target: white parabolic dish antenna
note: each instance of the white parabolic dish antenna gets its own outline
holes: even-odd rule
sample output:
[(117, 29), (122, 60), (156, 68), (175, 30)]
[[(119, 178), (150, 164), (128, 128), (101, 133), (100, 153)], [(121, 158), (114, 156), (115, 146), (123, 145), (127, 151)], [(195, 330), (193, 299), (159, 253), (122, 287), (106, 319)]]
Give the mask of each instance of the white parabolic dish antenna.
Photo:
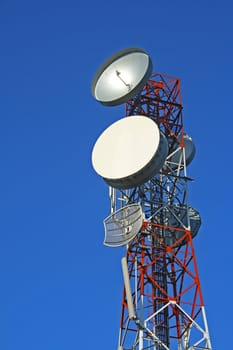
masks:
[(95, 143), (92, 154), (92, 163), (95, 170), (110, 186), (121, 189), (125, 189), (135, 187), (147, 181), (161, 169), (165, 161), (168, 151), (168, 145), (167, 140), (164, 135), (160, 132), (156, 123), (150, 118), (143, 116), (130, 116), (119, 120), (108, 127), (100, 136)]
[(152, 72), (152, 62), (148, 54), (144, 50), (137, 48), (129, 48), (120, 51), (113, 55), (105, 62), (103, 64), (95, 74), (92, 84), (92, 94), (96, 100), (107, 106), (115, 106), (126, 102), (141, 91), (148, 80)]

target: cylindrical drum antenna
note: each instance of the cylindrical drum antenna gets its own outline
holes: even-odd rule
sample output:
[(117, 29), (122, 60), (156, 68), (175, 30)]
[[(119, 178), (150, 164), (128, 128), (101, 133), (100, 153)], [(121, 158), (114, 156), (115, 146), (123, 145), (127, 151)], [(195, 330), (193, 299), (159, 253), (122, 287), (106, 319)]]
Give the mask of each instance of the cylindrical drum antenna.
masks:
[(125, 257), (123, 257), (121, 261), (122, 266), (122, 270), (123, 274), (124, 282), (125, 289), (127, 302), (128, 305), (129, 319), (132, 319), (136, 317), (135, 315), (133, 302), (131, 290), (129, 276), (128, 270), (127, 261)]

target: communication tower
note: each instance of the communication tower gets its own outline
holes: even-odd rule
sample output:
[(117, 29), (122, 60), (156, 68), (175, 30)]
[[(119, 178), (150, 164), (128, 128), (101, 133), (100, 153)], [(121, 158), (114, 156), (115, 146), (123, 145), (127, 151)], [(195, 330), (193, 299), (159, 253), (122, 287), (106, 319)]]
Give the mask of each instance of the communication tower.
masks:
[(192, 350), (196, 349), (212, 350), (193, 242), (201, 224), (200, 213), (188, 203), (188, 184), (194, 180), (187, 175), (187, 167), (195, 155), (195, 147), (192, 138), (185, 132), (182, 115), (182, 103), (179, 79), (153, 71), (151, 58), (143, 49), (131, 48), (121, 51), (110, 57), (97, 71), (92, 84), (92, 95), (106, 107), (126, 103), (125, 117), (110, 125), (100, 136), (95, 143), (92, 154), (93, 167), (109, 186), (110, 214), (104, 221), (105, 234), (104, 245), (111, 247), (126, 246), (126, 254), (121, 260), (124, 282), (121, 311), (118, 350)]

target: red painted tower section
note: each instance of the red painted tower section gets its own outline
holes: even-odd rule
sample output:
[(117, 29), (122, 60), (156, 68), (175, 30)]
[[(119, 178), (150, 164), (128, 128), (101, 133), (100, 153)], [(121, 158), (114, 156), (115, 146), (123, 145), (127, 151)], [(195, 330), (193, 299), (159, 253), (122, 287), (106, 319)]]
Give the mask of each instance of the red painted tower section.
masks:
[(190, 206), (188, 199), (188, 185), (192, 180), (187, 174), (187, 166), (193, 159), (195, 152), (195, 148), (191, 138), (187, 135), (183, 124), (180, 79), (157, 73), (153, 73), (140, 95), (127, 102), (126, 107), (126, 116), (141, 115), (152, 119), (158, 124), (160, 131), (167, 137), (169, 148), (168, 156), (162, 170), (149, 181), (142, 185), (128, 190), (117, 190), (110, 188), (110, 193), (112, 212), (117, 209), (133, 203), (140, 203), (143, 210), (144, 216), (142, 228), (136, 237), (128, 243), (126, 253), (130, 293), (132, 305), (126, 292), (126, 288), (123, 289), (118, 350), (144, 350), (148, 349), (161, 350), (189, 350), (199, 349), (212, 350), (211, 346), (208, 328), (193, 241), (201, 224), (200, 216), (197, 210)]

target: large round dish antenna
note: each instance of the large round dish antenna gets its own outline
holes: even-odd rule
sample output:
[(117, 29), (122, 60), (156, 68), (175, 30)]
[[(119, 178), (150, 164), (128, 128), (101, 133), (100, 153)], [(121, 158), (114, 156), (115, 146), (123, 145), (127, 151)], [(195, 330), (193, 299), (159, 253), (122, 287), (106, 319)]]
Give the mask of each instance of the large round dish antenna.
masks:
[(110, 57), (99, 69), (94, 76), (92, 84), (92, 94), (96, 100), (107, 106), (115, 106), (126, 102), (141, 91), (148, 80), (152, 72), (152, 62), (148, 54), (144, 50), (137, 48), (128, 48), (118, 52)]
[(100, 136), (95, 143), (92, 154), (92, 163), (95, 170), (110, 186), (120, 189), (125, 189), (135, 187), (147, 181), (157, 173), (162, 167), (165, 161), (168, 151), (168, 146), (167, 139), (160, 131), (157, 125), (152, 119), (142, 116), (130, 116), (119, 120), (108, 127)]

